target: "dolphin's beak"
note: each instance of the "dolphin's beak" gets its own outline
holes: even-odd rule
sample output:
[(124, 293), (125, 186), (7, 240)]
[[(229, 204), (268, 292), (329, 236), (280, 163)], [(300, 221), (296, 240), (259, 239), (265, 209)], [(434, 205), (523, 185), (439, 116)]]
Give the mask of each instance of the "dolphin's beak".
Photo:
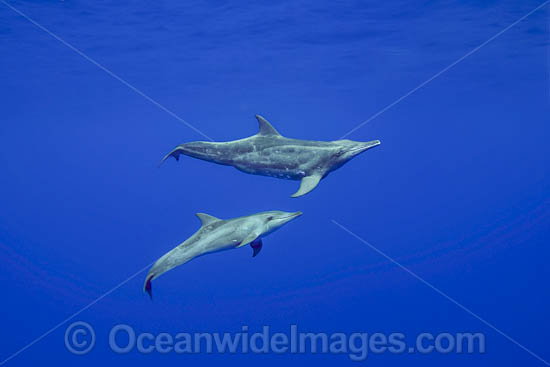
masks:
[(300, 211), (298, 211), (293, 213), (288, 217), (292, 219), (302, 215), (303, 213)]
[(296, 211), (298, 212), (291, 213), (287, 216), (279, 218), (283, 223), (283, 224), (288, 222), (302, 215), (303, 213), (300, 211)]
[(380, 140), (375, 140), (363, 143), (362, 143), (355, 147), (348, 151), (351, 153), (357, 154), (365, 151), (376, 146), (380, 145)]

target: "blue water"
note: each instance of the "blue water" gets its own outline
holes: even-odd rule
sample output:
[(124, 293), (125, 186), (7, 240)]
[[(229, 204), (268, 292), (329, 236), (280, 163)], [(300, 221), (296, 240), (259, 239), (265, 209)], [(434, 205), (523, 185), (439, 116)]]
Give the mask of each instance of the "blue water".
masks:
[[(0, 1), (0, 276), (2, 324), (0, 336), (0, 363), (164, 254), (199, 229), (196, 211), (229, 218), (267, 210), (304, 211), (304, 215), (265, 239), (262, 253), (252, 259), (250, 247), (201, 257), (155, 280), (153, 302), (142, 292), (145, 270), (6, 362), (5, 366), (49, 365), (223, 365), (227, 366), (334, 365), (412, 365), (433, 366), (540, 365), (544, 363), (335, 224), (334, 220), (548, 362), (550, 225), (550, 157), (549, 5), (539, 10), (350, 135), (353, 140), (381, 139), (382, 145), (363, 154), (326, 178), (313, 192), (299, 199), (290, 198), (299, 182), (247, 175), (236, 170), (185, 157), (157, 168), (160, 159), (177, 144), (205, 138)], [(215, 140), (233, 140), (257, 133), (255, 114), (263, 114), (286, 137), (317, 140), (336, 140), (541, 4), (537, 1), (442, 1), (256, 2), (248, 4), (224, 1), (89, 2), (67, 1), (9, 1), (10, 5)], [(292, 323), (309, 332), (402, 332), (412, 341), (418, 333), (481, 332), (486, 336), (486, 353), (370, 354), (365, 362), (354, 362), (345, 354), (238, 354), (114, 353), (107, 336), (114, 325), (129, 324), (139, 333), (239, 332), (245, 324), (253, 333), (268, 324), (274, 332), (287, 332)], [(72, 355), (63, 344), (66, 327), (75, 321), (85, 321), (95, 328), (96, 346), (87, 355)]]

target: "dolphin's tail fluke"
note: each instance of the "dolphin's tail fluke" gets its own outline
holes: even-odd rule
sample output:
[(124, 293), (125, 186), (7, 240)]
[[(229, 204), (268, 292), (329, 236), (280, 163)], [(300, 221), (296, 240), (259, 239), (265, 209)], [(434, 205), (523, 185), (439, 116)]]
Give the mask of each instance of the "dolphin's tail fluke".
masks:
[(154, 276), (154, 274), (150, 274), (147, 278), (145, 283), (144, 286), (144, 290), (149, 296), (152, 301), (152, 288), (151, 281)]
[(176, 161), (179, 161), (179, 155), (182, 154), (181, 151), (181, 146), (178, 146), (166, 155), (164, 157), (159, 164), (159, 168), (169, 157), (171, 157), (175, 158)]

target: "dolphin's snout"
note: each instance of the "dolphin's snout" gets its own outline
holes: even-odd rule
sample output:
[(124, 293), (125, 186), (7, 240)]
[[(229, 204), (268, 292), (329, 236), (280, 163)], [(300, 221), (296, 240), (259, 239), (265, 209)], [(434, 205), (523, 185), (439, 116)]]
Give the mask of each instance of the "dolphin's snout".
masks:
[(289, 215), (282, 218), (280, 218), (286, 221), (289, 221), (302, 215), (303, 213), (300, 211), (296, 211), (298, 212), (290, 213), (289, 214)]
[(303, 213), (300, 211), (296, 211), (298, 212), (294, 212), (290, 213), (288, 212), (283, 215), (277, 217), (275, 220), (278, 224), (278, 225), (282, 225), (287, 223), (302, 215)]
[(380, 145), (380, 140), (372, 140), (374, 141), (370, 141), (363, 144), (362, 145), (359, 149), (364, 150), (366, 150), (376, 146)]
[(367, 142), (361, 143), (354, 147), (349, 150), (348, 153), (351, 153), (356, 154), (361, 153), (367, 150), (376, 146), (380, 145), (380, 140), (375, 140)]

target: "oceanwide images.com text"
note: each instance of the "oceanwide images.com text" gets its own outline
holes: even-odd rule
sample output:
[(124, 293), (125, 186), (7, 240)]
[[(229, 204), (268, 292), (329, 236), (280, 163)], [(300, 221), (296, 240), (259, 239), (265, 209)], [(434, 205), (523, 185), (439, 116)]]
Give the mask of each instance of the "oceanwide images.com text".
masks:
[[(373, 333), (359, 332), (346, 333), (340, 332), (307, 332), (299, 330), (298, 325), (292, 325), (284, 332), (273, 332), (270, 326), (263, 326), (260, 331), (251, 330), (245, 324), (238, 332), (189, 332), (165, 333), (137, 332), (132, 326), (124, 324), (114, 325), (106, 336), (110, 349), (119, 355), (136, 351), (143, 354), (158, 353), (194, 354), (205, 353), (209, 354), (216, 353), (288, 354), (346, 354), (351, 360), (358, 361), (365, 360), (369, 354), (379, 354), (388, 353), (392, 354), (413, 353), (425, 354), (434, 353), (462, 353), (469, 354), (485, 352), (485, 335), (479, 332), (441, 333), (436, 334), (427, 332), (421, 333), (411, 339), (399, 332), (387, 333), (377, 332)], [(70, 324), (65, 333), (65, 344), (70, 353), (82, 355), (91, 352), (95, 345), (96, 335), (92, 325), (81, 321)]]

